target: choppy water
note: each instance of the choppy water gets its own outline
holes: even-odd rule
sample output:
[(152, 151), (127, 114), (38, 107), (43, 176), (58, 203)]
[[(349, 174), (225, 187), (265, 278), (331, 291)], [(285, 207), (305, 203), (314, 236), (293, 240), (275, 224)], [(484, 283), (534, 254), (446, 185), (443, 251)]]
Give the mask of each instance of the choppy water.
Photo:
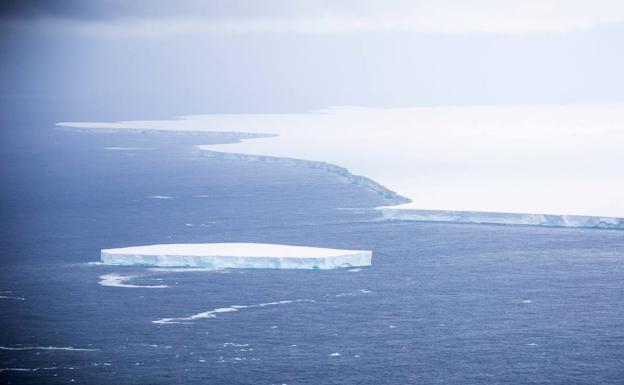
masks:
[[(8, 148), (3, 168), (0, 291), (0, 379), (5, 383), (166, 384), (561, 384), (621, 384), (624, 377), (624, 231), (379, 221), (368, 209), (381, 203), (378, 196), (321, 171), (285, 166), (198, 158), (191, 144), (227, 141), (234, 138), (128, 134), (92, 134), (56, 131), (50, 127)], [(260, 242), (375, 250), (371, 268), (319, 271), (256, 270), (196, 271), (110, 267), (87, 264), (98, 259), (101, 248), (167, 242)]]

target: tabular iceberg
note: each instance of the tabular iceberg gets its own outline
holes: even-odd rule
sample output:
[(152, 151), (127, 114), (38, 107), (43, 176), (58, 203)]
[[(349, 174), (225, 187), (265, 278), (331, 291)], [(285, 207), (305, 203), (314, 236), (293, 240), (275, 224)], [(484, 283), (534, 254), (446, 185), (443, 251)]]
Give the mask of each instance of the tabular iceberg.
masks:
[(108, 249), (101, 250), (101, 261), (108, 265), (174, 267), (199, 267), (216, 269), (233, 268), (270, 268), (293, 269), (331, 269), (344, 267), (371, 266), (372, 251), (358, 250), (346, 250), (271, 244), (247, 243), (205, 243), (203, 244), (164, 244)]

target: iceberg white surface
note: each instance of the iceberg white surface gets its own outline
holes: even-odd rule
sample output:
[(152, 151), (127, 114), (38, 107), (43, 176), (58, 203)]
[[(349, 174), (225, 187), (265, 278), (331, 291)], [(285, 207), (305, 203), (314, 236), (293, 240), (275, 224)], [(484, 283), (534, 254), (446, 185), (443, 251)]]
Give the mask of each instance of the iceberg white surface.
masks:
[(270, 268), (293, 269), (331, 269), (344, 267), (367, 266), (371, 265), (372, 251), (356, 250), (346, 250), (258, 243), (205, 243), (201, 244), (166, 244), (107, 249), (101, 250), (101, 261), (108, 265), (165, 267), (183, 267), (220, 269), (231, 268)]
[[(248, 132), (249, 136), (237, 143), (199, 146), (204, 155), (267, 162), (278, 162), (325, 169), (381, 193), (394, 207), (386, 215), (403, 219), (423, 218), (407, 210), (439, 211), (441, 215), (428, 215), (425, 220), (452, 220), (459, 214), (462, 221), (488, 223), (480, 213), (510, 213), (503, 223), (553, 225), (551, 220), (526, 221), (526, 215), (549, 215), (567, 219), (556, 220), (558, 226), (577, 225), (593, 227), (595, 223), (616, 222), (624, 218), (624, 201), (620, 198), (624, 185), (624, 103), (529, 106), (449, 107), (378, 109), (351, 107), (339, 107), (299, 114), (198, 115), (159, 121), (126, 121), (110, 123), (65, 122), (59, 126), (91, 130), (142, 130), (188, 132)], [(578, 220), (581, 216), (595, 218)]]

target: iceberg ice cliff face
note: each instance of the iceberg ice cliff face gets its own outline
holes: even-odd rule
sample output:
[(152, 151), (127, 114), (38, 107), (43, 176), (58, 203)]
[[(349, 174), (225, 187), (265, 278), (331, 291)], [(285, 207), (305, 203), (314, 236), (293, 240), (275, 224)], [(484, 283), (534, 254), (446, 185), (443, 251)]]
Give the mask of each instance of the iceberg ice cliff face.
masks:
[(387, 207), (377, 208), (382, 212), (384, 219), (395, 220), (441, 222), (469, 223), (486, 224), (527, 225), (537, 226), (558, 227), (602, 228), (609, 229), (624, 229), (624, 218), (569, 215), (554, 215), (510, 213), (483, 212), (428, 210), (406, 209)]
[(279, 157), (215, 151), (210, 150), (210, 146), (198, 146), (201, 156), (226, 160), (239, 160), (251, 162), (255, 162), (286, 165), (291, 166), (303, 167), (321, 170), (335, 174), (343, 178), (349, 182), (365, 188), (375, 192), (390, 204), (400, 204), (411, 203), (410, 199), (402, 196), (369, 178), (359, 175), (354, 175), (347, 169), (334, 164), (321, 161), (315, 161), (285, 157)]
[(367, 266), (371, 265), (372, 251), (356, 250), (346, 250), (270, 244), (248, 243), (205, 243), (203, 244), (166, 244), (107, 249), (101, 250), (101, 261), (108, 265), (165, 267), (184, 267), (220, 269), (231, 268), (269, 268), (292, 269), (331, 269), (344, 267)]

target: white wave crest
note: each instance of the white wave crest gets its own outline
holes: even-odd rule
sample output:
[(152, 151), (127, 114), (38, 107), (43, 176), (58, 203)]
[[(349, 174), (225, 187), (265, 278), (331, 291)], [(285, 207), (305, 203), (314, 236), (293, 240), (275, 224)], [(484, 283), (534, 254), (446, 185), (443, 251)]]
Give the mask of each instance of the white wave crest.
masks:
[(129, 151), (148, 150), (155, 150), (158, 148), (152, 147), (107, 147), (103, 148), (106, 150), (119, 151)]
[(146, 288), (153, 289), (168, 288), (168, 285), (136, 285), (124, 283), (137, 277), (133, 275), (123, 276), (119, 274), (115, 273), (100, 275), (100, 280), (98, 283), (102, 286), (116, 287), (131, 288)]
[(25, 300), (25, 298), (23, 297), (10, 296), (0, 295), (0, 299), (10, 299), (21, 300)]
[(222, 269), (204, 268), (181, 267), (183, 268), (149, 268), (148, 271), (159, 272), (172, 272), (176, 273), (180, 272), (184, 273), (185, 272), (207, 272), (225, 274), (231, 273), (231, 271), (229, 270)]
[(233, 305), (229, 307), (218, 308), (192, 315), (188, 317), (162, 318), (158, 320), (152, 321), (152, 323), (161, 324), (184, 323), (201, 319), (215, 318), (219, 314), (239, 311), (245, 309), (257, 308), (302, 302), (315, 302), (315, 300), (307, 299), (298, 299), (294, 300), (287, 300), (248, 305)]
[(86, 348), (82, 348), (66, 347), (44, 346), (18, 346), (16, 347), (0, 346), (0, 350), (16, 351), (37, 350), (49, 350), (53, 351), (57, 350), (70, 351), (96, 351), (100, 349)]
[(146, 198), (151, 199), (173, 199), (173, 197), (164, 195), (153, 195)]

